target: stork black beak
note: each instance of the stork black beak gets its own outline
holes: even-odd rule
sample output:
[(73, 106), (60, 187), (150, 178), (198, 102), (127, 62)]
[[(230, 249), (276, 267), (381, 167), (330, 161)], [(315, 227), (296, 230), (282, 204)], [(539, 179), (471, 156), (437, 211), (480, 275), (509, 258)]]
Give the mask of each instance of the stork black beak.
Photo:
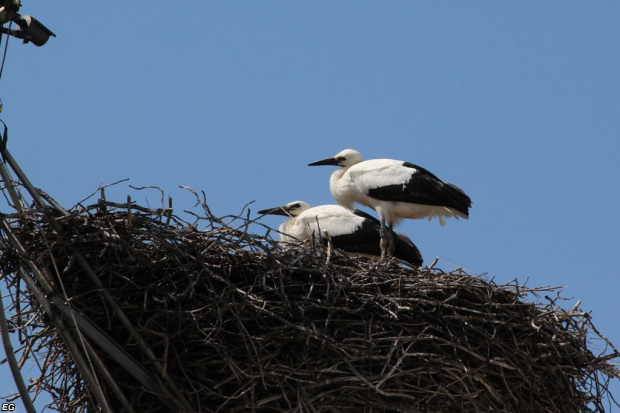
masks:
[(277, 206), (279, 207), (270, 208), (258, 211), (259, 214), (280, 215), (289, 217), (290, 216), (286, 209), (286, 206)]
[(339, 161), (338, 159), (334, 157), (330, 157), (330, 158), (325, 159), (311, 163), (308, 164), (308, 166), (315, 166), (330, 165), (334, 165), (338, 166), (339, 165)]

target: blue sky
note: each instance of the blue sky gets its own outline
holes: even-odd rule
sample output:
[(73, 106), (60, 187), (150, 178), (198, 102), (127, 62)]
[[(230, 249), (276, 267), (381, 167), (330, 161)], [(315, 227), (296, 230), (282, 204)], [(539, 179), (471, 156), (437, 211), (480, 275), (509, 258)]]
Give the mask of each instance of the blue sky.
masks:
[[(619, 185), (620, 125), (620, 2), (469, 2), (427, 1), (201, 2), (165, 3), (135, 1), (114, 9), (110, 2), (23, 2), (20, 13), (33, 15), (58, 35), (41, 48), (10, 39), (0, 89), (4, 108), (0, 116), (9, 127), (8, 148), (32, 181), (68, 208), (100, 187), (126, 177), (131, 180), (108, 190), (108, 199), (124, 201), (128, 193), (141, 204), (160, 205), (157, 191), (133, 191), (129, 186), (157, 185), (173, 197), (178, 213), (192, 206), (192, 195), (178, 188), (180, 184), (204, 191), (214, 215), (236, 214), (250, 201), (252, 212), (300, 199), (314, 205), (334, 203), (327, 186), (332, 167), (310, 168), (305, 165), (351, 147), (367, 158), (393, 158), (415, 163), (464, 189), (474, 201), (469, 221), (449, 221), (445, 227), (426, 221), (405, 222), (397, 229), (413, 238), (428, 264), (440, 256), (439, 267), (447, 271), (462, 267), (472, 274), (486, 273), (500, 284), (516, 279), (531, 286), (566, 286), (566, 309), (579, 300), (601, 332), (620, 346), (618, 259), (620, 243)], [(0, 383), (12, 383), (7, 366), (0, 366)], [(262, 222), (277, 228), (278, 217), (267, 217)]]

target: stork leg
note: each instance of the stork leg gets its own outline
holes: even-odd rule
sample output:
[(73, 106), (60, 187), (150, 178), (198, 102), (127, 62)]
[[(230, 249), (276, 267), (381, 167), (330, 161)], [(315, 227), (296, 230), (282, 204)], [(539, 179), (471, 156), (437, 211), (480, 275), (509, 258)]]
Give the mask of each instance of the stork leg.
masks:
[(390, 232), (384, 223), (384, 219), (382, 217), (380, 220), (380, 239), (381, 259), (387, 258), (386, 257), (388, 253), (389, 241), (389, 236), (388, 232)]
[(394, 256), (395, 246), (395, 234), (393, 230), (393, 224), (390, 224), (388, 228), (388, 238), (387, 253), (390, 257)]

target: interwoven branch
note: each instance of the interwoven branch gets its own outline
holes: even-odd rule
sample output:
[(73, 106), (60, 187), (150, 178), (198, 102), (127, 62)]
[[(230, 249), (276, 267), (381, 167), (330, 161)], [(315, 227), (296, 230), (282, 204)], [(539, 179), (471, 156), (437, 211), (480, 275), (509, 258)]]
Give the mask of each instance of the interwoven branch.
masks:
[[(409, 269), (395, 264), (345, 256), (316, 246), (281, 249), (268, 237), (253, 234), (250, 216), (213, 217), (204, 202), (194, 224), (187, 223), (164, 208), (153, 210), (130, 203), (114, 203), (103, 200), (93, 206), (75, 208), (64, 215), (41, 209), (12, 218), (12, 230), (27, 251), (22, 257), (9, 247), (2, 254), (0, 266), (13, 300), (11, 327), (20, 333), (21, 345), (38, 353), (42, 376), (30, 386), (54, 394), (53, 406), (64, 412), (94, 412), (99, 410), (59, 336), (32, 295), (21, 285), (16, 268), (28, 259), (44, 270), (57, 290), (80, 313), (91, 320), (165, 386), (153, 364), (75, 259), (76, 251), (84, 257), (172, 381), (196, 411), (211, 412), (240, 410), (318, 412), (400, 411), (407, 412), (453, 411), (568, 412), (604, 411), (610, 379), (618, 377), (616, 350), (594, 327), (588, 313), (576, 307), (567, 311), (560, 306), (560, 289), (548, 287), (529, 288), (516, 282), (504, 285), (459, 271), (445, 273), (436, 269)], [(106, 366), (116, 386), (134, 411), (168, 411), (160, 400), (93, 342), (88, 342)], [(116, 412), (126, 410), (104, 379), (101, 384)]]

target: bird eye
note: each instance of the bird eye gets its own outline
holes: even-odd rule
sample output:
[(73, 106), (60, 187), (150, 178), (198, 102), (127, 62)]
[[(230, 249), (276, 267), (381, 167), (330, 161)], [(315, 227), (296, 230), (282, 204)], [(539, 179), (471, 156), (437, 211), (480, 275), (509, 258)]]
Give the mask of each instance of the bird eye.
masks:
[(336, 157), (336, 160), (339, 162), (343, 161), (347, 158), (343, 156), (338, 156), (340, 157)]

